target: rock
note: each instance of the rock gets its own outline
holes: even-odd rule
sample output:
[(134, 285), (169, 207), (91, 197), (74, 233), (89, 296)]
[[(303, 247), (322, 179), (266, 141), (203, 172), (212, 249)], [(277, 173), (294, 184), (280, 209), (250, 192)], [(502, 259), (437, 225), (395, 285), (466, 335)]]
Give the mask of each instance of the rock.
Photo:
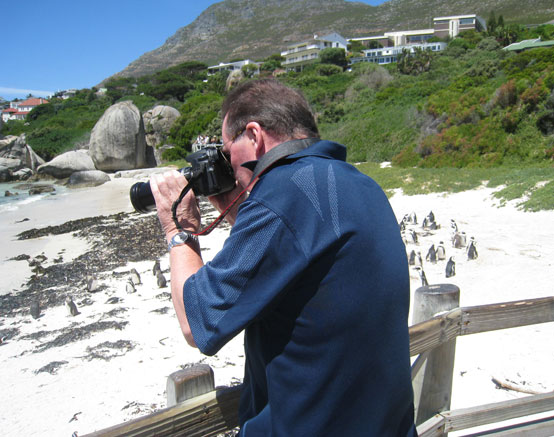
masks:
[(111, 181), (109, 175), (99, 170), (86, 170), (72, 173), (68, 181), (67, 185), (73, 188), (88, 187), (92, 187), (101, 185), (106, 182)]
[(29, 168), (34, 171), (42, 164), (45, 162), (42, 158), (38, 156), (26, 142), (25, 134), (18, 136), (8, 136), (0, 141), (0, 158), (16, 159), (21, 161), (21, 166), (24, 167)]
[(229, 75), (227, 78), (226, 85), (226, 91), (228, 91), (241, 82), (245, 77), (244, 73), (240, 69), (238, 70), (233, 70)]
[(146, 165), (146, 144), (143, 120), (137, 107), (131, 101), (125, 101), (113, 105), (108, 108), (92, 130), (89, 146), (89, 153), (97, 169), (104, 171), (114, 171), (141, 168)]
[(31, 188), (29, 190), (29, 195), (35, 195), (39, 194), (55, 192), (55, 189), (53, 185), (49, 184), (45, 184), (43, 185), (35, 185)]
[(7, 182), (12, 180), (12, 173), (10, 169), (2, 165), (0, 165), (0, 182)]
[(90, 156), (85, 151), (71, 151), (57, 156), (52, 160), (39, 166), (37, 172), (40, 174), (44, 174), (52, 176), (59, 179), (69, 177), (73, 173), (78, 171), (95, 170), (94, 163)]
[[(171, 128), (176, 120), (181, 116), (180, 112), (171, 106), (159, 105), (143, 114), (143, 121), (146, 135), (145, 136), (147, 146), (146, 157), (148, 166), (155, 166), (162, 163), (162, 151), (173, 146), (165, 145), (167, 139)], [(155, 161), (151, 162), (148, 158), (151, 153)]]
[(21, 160), (19, 160), (21, 159), (0, 157), (0, 166), (6, 167), (7, 168), (14, 172), (22, 168), (23, 168), (23, 164)]
[(33, 174), (33, 171), (29, 168), (25, 167), (13, 173), (13, 178), (18, 181), (26, 180), (30, 178)]

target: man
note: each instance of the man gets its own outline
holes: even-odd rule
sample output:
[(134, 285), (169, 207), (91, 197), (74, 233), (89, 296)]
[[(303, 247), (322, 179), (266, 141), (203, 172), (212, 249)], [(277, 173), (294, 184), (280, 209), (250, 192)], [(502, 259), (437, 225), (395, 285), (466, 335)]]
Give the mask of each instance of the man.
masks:
[[(346, 148), (333, 142), (321, 141), (309, 106), (301, 94), (271, 79), (245, 82), (230, 92), (222, 107), (224, 152), (229, 154), (238, 184), (233, 191), (209, 200), (220, 210), (246, 188), (251, 191), (227, 217), (233, 228), (221, 251), (204, 266), (196, 239), (184, 237), (187, 241), (170, 248), (172, 296), (180, 324), (187, 342), (209, 355), (216, 353), (224, 344), (245, 328), (245, 375), (239, 415), (242, 436), (414, 436), (407, 319), (409, 303), (409, 280), (406, 254), (395, 217), (385, 195), (375, 182), (345, 162)], [(178, 172), (153, 176), (151, 183), (161, 223), (169, 243), (178, 232), (171, 217), (171, 205), (187, 182)], [(251, 185), (252, 165), (247, 164), (292, 144), (296, 153), (275, 162)], [(187, 194), (179, 211), (180, 225), (188, 232), (199, 230), (200, 216), (193, 194)]]

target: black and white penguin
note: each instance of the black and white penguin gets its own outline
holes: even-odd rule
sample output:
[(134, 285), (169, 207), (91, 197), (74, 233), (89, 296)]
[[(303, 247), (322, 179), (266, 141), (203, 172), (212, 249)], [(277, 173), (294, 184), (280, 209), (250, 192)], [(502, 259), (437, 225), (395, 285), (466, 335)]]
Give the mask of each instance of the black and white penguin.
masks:
[(135, 268), (133, 268), (130, 273), (130, 276), (134, 284), (134, 285), (138, 285), (142, 284), (140, 275), (138, 272)]
[(446, 266), (445, 273), (446, 278), (449, 278), (455, 276), (456, 272), (455, 271), (455, 263), (453, 259), (453, 257), (450, 257), (448, 261)]
[(68, 310), (69, 315), (74, 316), (78, 315), (80, 313), (79, 312), (76, 305), (70, 296), (69, 295), (66, 299), (65, 303), (66, 307)]
[(412, 250), (409, 255), (408, 259), (409, 265), (413, 266), (415, 265), (416, 255), (415, 250)]
[(31, 316), (35, 319), (37, 319), (40, 317), (41, 313), (40, 304), (38, 300), (36, 301), (31, 302), (30, 307), (30, 312)]
[(476, 242), (473, 237), (471, 237), (467, 250), (467, 254), (468, 260), (473, 260), (477, 259), (478, 255), (478, 253), (476, 247)]
[(437, 260), (444, 260), (446, 259), (446, 255), (443, 241), (440, 241), (440, 242), (436, 249)]
[(161, 271), (159, 271), (157, 275), (157, 284), (159, 288), (165, 288), (167, 284), (166, 278), (165, 277)]
[(424, 286), (428, 286), (429, 284), (427, 280), (426, 275), (424, 271), (421, 267), (416, 267), (417, 272), (418, 271), (421, 281), (421, 285)]
[(428, 261), (432, 263), (436, 263), (437, 261), (436, 251), (435, 248), (434, 244), (432, 244), (428, 251), (427, 255), (426, 256), (426, 261)]
[(126, 286), (126, 292), (130, 294), (135, 293), (136, 291), (136, 289), (132, 279), (130, 277), (127, 279)]
[(156, 260), (153, 267), (152, 272), (155, 277), (157, 274), (157, 272), (161, 272), (160, 260)]

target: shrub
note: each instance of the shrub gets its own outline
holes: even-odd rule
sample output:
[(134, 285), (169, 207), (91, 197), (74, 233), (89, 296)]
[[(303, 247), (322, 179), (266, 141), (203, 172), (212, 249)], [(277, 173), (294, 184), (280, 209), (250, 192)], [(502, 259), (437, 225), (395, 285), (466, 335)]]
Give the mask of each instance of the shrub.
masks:
[(343, 69), (340, 67), (336, 65), (330, 64), (321, 64), (316, 66), (316, 73), (321, 76), (330, 76), (335, 74), (342, 73)]

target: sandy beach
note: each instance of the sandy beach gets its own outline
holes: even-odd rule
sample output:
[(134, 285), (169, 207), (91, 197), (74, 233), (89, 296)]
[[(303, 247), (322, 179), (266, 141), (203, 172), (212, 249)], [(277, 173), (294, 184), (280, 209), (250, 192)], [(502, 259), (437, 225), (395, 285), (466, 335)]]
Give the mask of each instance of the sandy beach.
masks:
[[(129, 189), (136, 179), (121, 177), (95, 188), (77, 189), (5, 210), (0, 215), (2, 246), (0, 261), (0, 338), (0, 362), (2, 387), (0, 428), (6, 436), (60, 436), (83, 435), (166, 407), (166, 377), (189, 363), (203, 362), (214, 367), (216, 385), (230, 385), (242, 381), (244, 357), (241, 334), (213, 357), (206, 357), (184, 343), (172, 306), (168, 286), (160, 288), (152, 272), (153, 262), (159, 258), (164, 275), (169, 279), (167, 250), (155, 214), (135, 214), (128, 198)], [(513, 202), (501, 207), (490, 189), (481, 188), (461, 193), (406, 196), (399, 191), (390, 200), (399, 222), (405, 214), (416, 212), (419, 222), (409, 226), (418, 232), (418, 244), (407, 243), (407, 251), (421, 251), (425, 273), (430, 284), (451, 283), (461, 288), (461, 306), (469, 306), (535, 298), (553, 295), (554, 234), (551, 230), (554, 212), (522, 213)], [(458, 338), (451, 409), (467, 407), (525, 396), (521, 392), (497, 389), (491, 378), (495, 377), (538, 392), (554, 391), (554, 375), (551, 370), (554, 360), (554, 322)], [(455, 219), (459, 229), (477, 241), (478, 259), (468, 261), (465, 249), (451, 247), (450, 219)], [(454, 256), (457, 275), (445, 278), (445, 260), (433, 264), (424, 260), (431, 243), (436, 245), (444, 241), (447, 258)], [(209, 261), (221, 247), (230, 229), (223, 227), (200, 239), (205, 262)], [(421, 227), (421, 221), (432, 210), (440, 229), (425, 232)], [(141, 280), (132, 294), (127, 291), (126, 284), (133, 268), (139, 272)], [(76, 303), (79, 314), (72, 317), (63, 303), (68, 295)], [(412, 267), (410, 271), (412, 294), (422, 284), (419, 275)], [(40, 301), (41, 316), (35, 320), (28, 309), (33, 301)], [(203, 203), (203, 221), (208, 222), (216, 214)], [(95, 279), (93, 293), (87, 289), (87, 274)]]

